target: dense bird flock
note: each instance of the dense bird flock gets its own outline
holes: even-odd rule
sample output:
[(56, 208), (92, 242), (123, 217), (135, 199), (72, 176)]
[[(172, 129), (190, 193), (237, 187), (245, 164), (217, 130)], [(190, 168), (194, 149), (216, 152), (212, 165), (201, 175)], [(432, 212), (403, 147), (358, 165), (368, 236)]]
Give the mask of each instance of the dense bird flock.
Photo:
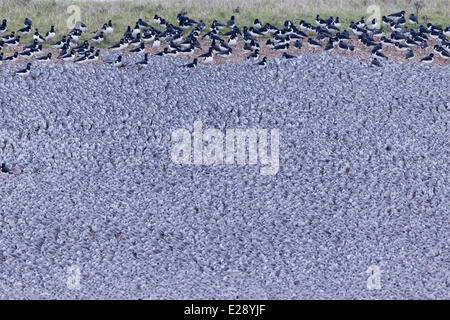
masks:
[[(191, 56), (193, 60), (184, 67), (194, 68), (198, 62), (211, 63), (218, 59), (229, 59), (235, 56), (244, 56), (263, 68), (267, 62), (267, 57), (280, 56), (286, 59), (295, 59), (304, 47), (315, 52), (330, 52), (335, 51), (356, 53), (361, 51), (373, 55), (372, 66), (380, 66), (382, 61), (388, 59), (393, 50), (405, 60), (415, 60), (425, 63), (432, 63), (437, 59), (441, 59), (441, 63), (448, 64), (450, 45), (450, 26), (444, 29), (429, 22), (426, 26), (419, 25), (418, 17), (411, 13), (407, 21), (405, 10), (382, 17), (381, 22), (374, 19), (367, 22), (363, 16), (358, 22), (352, 21), (347, 28), (342, 28), (339, 17), (330, 17), (324, 20), (318, 14), (313, 24), (302, 20), (297, 23), (286, 19), (282, 28), (255, 19), (252, 26), (238, 27), (234, 15), (225, 23), (214, 20), (208, 29), (202, 20), (196, 21), (181, 13), (177, 15), (177, 25), (170, 23), (156, 14), (152, 22), (147, 22), (139, 18), (134, 27), (128, 26), (119, 42), (103, 51), (113, 51), (119, 53), (113, 60), (102, 59), (103, 62), (113, 64), (118, 67), (127, 66), (123, 53), (143, 53), (143, 59), (136, 63), (140, 66), (147, 66), (149, 54), (172, 57), (181, 56)], [(30, 74), (32, 61), (41, 62), (54, 60), (69, 61), (79, 64), (92, 63), (102, 58), (102, 50), (95, 47), (116, 31), (111, 19), (98, 30), (90, 32), (85, 24), (80, 22), (67, 34), (57, 41), (54, 25), (45, 34), (41, 34), (27, 17), (24, 21), (24, 27), (19, 30), (8, 33), (8, 22), (4, 18), (0, 27), (0, 50), (9, 50), (0, 54), (0, 65), (22, 59), (28, 61), (26, 68), (16, 72), (17, 76)], [(21, 35), (33, 34), (33, 43), (25, 45), (21, 43)], [(42, 44), (48, 44), (52, 49), (44, 49)]]

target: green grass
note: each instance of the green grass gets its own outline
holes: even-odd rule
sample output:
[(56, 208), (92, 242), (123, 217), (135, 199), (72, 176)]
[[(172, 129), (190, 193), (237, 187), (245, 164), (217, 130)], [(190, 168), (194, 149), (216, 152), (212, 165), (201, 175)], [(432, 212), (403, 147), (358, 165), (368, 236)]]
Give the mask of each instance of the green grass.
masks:
[[(170, 22), (176, 23), (176, 14), (185, 9), (190, 17), (197, 20), (203, 19), (207, 25), (215, 19), (225, 23), (233, 13), (233, 9), (240, 6), (240, 13), (235, 14), (236, 21), (239, 26), (252, 24), (255, 18), (259, 18), (263, 23), (268, 22), (281, 27), (285, 19), (289, 19), (297, 23), (301, 19), (312, 23), (317, 13), (324, 17), (339, 15), (344, 27), (352, 20), (356, 20), (363, 16), (368, 16), (367, 9), (370, 4), (378, 4), (381, 10), (381, 16), (404, 9), (409, 13), (415, 13), (414, 4), (417, 0), (270, 0), (249, 0), (245, 1), (229, 0), (137, 0), (125, 2), (86, 2), (59, 0), (0, 0), (0, 19), (8, 18), (8, 32), (22, 28), (25, 16), (32, 19), (34, 27), (38, 27), (41, 34), (45, 34), (49, 29), (51, 25), (55, 25), (58, 39), (68, 32), (67, 21), (71, 14), (66, 11), (71, 4), (80, 7), (80, 20), (88, 26), (87, 38), (91, 32), (98, 29), (111, 18), (116, 32), (100, 47), (106, 47), (118, 41), (129, 24), (132, 28), (137, 19), (141, 18), (150, 23), (156, 13)], [(421, 23), (432, 22), (443, 27), (450, 25), (450, 0), (424, 0), (424, 6), (419, 15)], [(22, 38), (25, 42), (30, 42), (32, 38), (31, 34)]]

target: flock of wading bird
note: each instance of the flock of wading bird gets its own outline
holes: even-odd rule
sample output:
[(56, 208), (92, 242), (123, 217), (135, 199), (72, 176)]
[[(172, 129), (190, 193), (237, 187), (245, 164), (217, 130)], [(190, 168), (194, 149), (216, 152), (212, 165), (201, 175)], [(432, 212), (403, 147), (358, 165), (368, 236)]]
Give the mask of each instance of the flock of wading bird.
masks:
[[(251, 59), (257, 66), (266, 67), (268, 56), (280, 56), (285, 59), (296, 59), (304, 46), (313, 52), (325, 51), (358, 52), (365, 51), (373, 56), (371, 66), (381, 66), (381, 61), (389, 59), (385, 50), (403, 55), (401, 59), (414, 60), (429, 64), (439, 58), (446, 64), (450, 56), (450, 25), (445, 29), (428, 22), (426, 26), (420, 25), (416, 15), (410, 14), (407, 21), (405, 10), (382, 17), (381, 21), (374, 19), (366, 22), (364, 16), (357, 22), (351, 21), (347, 29), (342, 26), (339, 17), (330, 17), (324, 20), (318, 14), (313, 24), (300, 20), (297, 25), (292, 21), (286, 19), (281, 29), (269, 23), (263, 24), (259, 19), (255, 19), (253, 25), (240, 27), (236, 24), (234, 15), (225, 23), (214, 20), (208, 29), (202, 20), (196, 21), (181, 13), (177, 14), (177, 25), (170, 23), (156, 14), (150, 23), (139, 18), (133, 28), (128, 26), (119, 42), (106, 49), (100, 49), (95, 47), (112, 35), (115, 30), (111, 19), (98, 30), (90, 32), (85, 24), (79, 21), (68, 34), (57, 40), (54, 25), (45, 34), (41, 34), (29, 18), (25, 18), (23, 28), (8, 33), (8, 22), (4, 18), (0, 27), (0, 50), (9, 50), (9, 54), (0, 52), (0, 64), (29, 59), (26, 68), (16, 71), (16, 75), (26, 75), (30, 73), (32, 61), (41, 62), (55, 60), (70, 61), (77, 64), (91, 63), (100, 59), (102, 51), (118, 52), (117, 58), (102, 61), (120, 67), (128, 65), (124, 60), (124, 52), (138, 54), (143, 52), (143, 59), (135, 64), (143, 67), (148, 64), (149, 54), (172, 57), (181, 56), (191, 56), (193, 61), (182, 66), (189, 68), (197, 67), (198, 62), (211, 63), (218, 57), (226, 59), (232, 58), (236, 51), (241, 58)], [(21, 35), (33, 34), (33, 43), (21, 44)], [(58, 51), (57, 55), (50, 49), (43, 48), (43, 43)], [(422, 56), (416, 57), (418, 51)], [(204, 46), (209, 49), (203, 51)]]

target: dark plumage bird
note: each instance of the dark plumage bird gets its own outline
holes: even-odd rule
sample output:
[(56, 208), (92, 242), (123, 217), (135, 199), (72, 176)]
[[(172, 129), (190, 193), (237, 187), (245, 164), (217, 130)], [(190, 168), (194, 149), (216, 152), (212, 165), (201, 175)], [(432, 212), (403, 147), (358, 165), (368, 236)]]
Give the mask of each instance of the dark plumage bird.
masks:
[(296, 56), (288, 54), (289, 53), (284, 52), (282, 56), (283, 58), (288, 59), (292, 59), (297, 58)]
[(181, 54), (186, 55), (190, 55), (194, 53), (195, 49), (194, 45), (190, 44), (192, 45), (190, 47), (180, 51)]
[(244, 52), (249, 52), (253, 51), (253, 45), (252, 47), (251, 43), (244, 43), (244, 47), (243, 48)]
[(50, 29), (46, 34), (44, 38), (45, 38), (45, 41), (48, 41), (53, 39), (56, 35), (53, 24), (50, 28)]
[(405, 13), (405, 12), (403, 9), (402, 11), (388, 15), (388, 17), (390, 17), (396, 20), (400, 19), (400, 18), (404, 17)]
[[(1, 40), (6, 41), (10, 40), (15, 38), (15, 33), (14, 31), (9, 34), (3, 35), (5, 36), (0, 36), (0, 40)], [(0, 41), (0, 45), (2, 42)]]
[(441, 57), (446, 60), (450, 59), (450, 53), (443, 48), (442, 49), (439, 54), (440, 54)]
[(308, 45), (313, 48), (317, 48), (321, 47), (321, 44), (314, 40), (310, 38), (308, 38)]
[(73, 49), (71, 49), (69, 53), (65, 53), (64, 55), (60, 56), (61, 59), (65, 61), (70, 61), (74, 59), (75, 57), (75, 50)]
[(93, 41), (95, 43), (101, 43), (104, 39), (104, 31), (101, 31), (99, 35), (92, 38), (91, 41)]
[(378, 58), (389, 59), (380, 51), (374, 51), (376, 52), (372, 53), (372, 55), (374, 58)]
[(140, 18), (139, 18), (137, 22), (137, 25), (142, 28), (148, 28), (149, 26), (149, 24), (145, 22)]
[(85, 54), (81, 57), (75, 60), (74, 63), (80, 64), (84, 64), (84, 63), (88, 62), (89, 53), (83, 53)]
[(330, 52), (334, 50), (334, 46), (332, 41), (329, 41), (325, 47), (324, 50), (328, 52)]
[(114, 66), (118, 67), (122, 67), (124, 65), (122, 59), (122, 55), (119, 55), (115, 61), (113, 62)]
[(30, 44), (23, 47), (24, 50), (28, 49), (32, 49), (37, 47), (39, 45), (38, 40), (37, 41), (36, 39), (32, 41), (34, 42)]
[(19, 45), (20, 41), (20, 36), (16, 36), (16, 38), (14, 39), (9, 40), (4, 42), (4, 44), (5, 44), (10, 47), (14, 47), (18, 45)]
[(50, 51), (48, 54), (41, 57), (36, 58), (37, 61), (50, 61), (52, 57), (52, 53)]
[(247, 59), (254, 59), (252, 60), (257, 61), (259, 58), (259, 51), (258, 49), (256, 50), (247, 57)]
[(414, 53), (412, 49), (410, 49), (407, 53), (405, 57), (408, 61), (409, 60), (413, 58), (414, 57)]
[(397, 25), (400, 26), (404, 26), (406, 23), (406, 19), (403, 17), (399, 18), (397, 21)]
[(286, 44), (280, 45), (275, 46), (274, 49), (278, 51), (287, 51), (289, 49), (289, 45), (291, 44), (287, 43)]
[(409, 22), (412, 24), (418, 24), (418, 19), (414, 14), (410, 14), (409, 18)]
[(145, 51), (145, 46), (143, 42), (141, 42), (140, 46), (134, 49), (130, 50), (130, 52), (135, 53), (140, 53), (144, 51)]
[(3, 19), (2, 24), (0, 26), (0, 34), (3, 33), (7, 30), (7, 19)]
[(166, 54), (167, 56), (174, 57), (178, 56), (179, 52), (177, 49), (173, 49), (169, 51)]
[(6, 173), (7, 174), (11, 173), (11, 171), (9, 167), (7, 167), (5, 163), (2, 163), (1, 166), (0, 170), (2, 173)]
[(63, 35), (62, 39), (51, 45), (52, 47), (60, 49), (61, 48), (62, 48), (67, 41), (66, 37), (67, 36)]
[(232, 49), (230, 49), (232, 48), (228, 49), (218, 52), (217, 55), (222, 57), (227, 58), (231, 57), (232, 53)]
[(342, 41), (339, 41), (338, 45), (339, 49), (344, 50), (349, 50), (348, 44), (344, 41), (340, 40)]
[(28, 34), (31, 30), (31, 25), (27, 25), (29, 26), (26, 26), (18, 30), (18, 32), (24, 35)]
[(82, 51), (86, 50), (89, 46), (89, 44), (87, 40), (86, 39), (83, 43), (73, 48), (74, 50), (78, 51)]
[(136, 36), (136, 35), (140, 34), (140, 27), (138, 23), (136, 23), (134, 28), (133, 29), (131, 33), (132, 36)]
[(20, 56), (24, 58), (28, 58), (32, 56), (33, 55), (33, 51), (31, 50), (27, 50), (21, 53), (19, 53)]
[(121, 50), (125, 48), (126, 46), (124, 42), (124, 39), (121, 39), (119, 43), (114, 45), (110, 47), (109, 48), (109, 49), (114, 50)]
[(444, 35), (450, 38), (450, 26), (448, 26), (444, 31)]
[(104, 32), (107, 34), (112, 34), (114, 29), (112, 23), (112, 22), (113, 21), (109, 20), (106, 27)]
[(405, 39), (405, 44), (410, 47), (417, 47), (418, 45), (418, 43), (412, 39), (408, 37), (408, 38)]
[(35, 32), (33, 36), (34, 41), (35, 40), (38, 40), (39, 42), (43, 42), (45, 41), (44, 37), (41, 36), (38, 30), (38, 28), (35, 28)]
[(380, 43), (376, 45), (372, 48), (372, 53), (376, 52), (374, 51), (379, 51), (383, 49), (382, 44)]
[(8, 57), (4, 58), (4, 62), (5, 61), (11, 62), (17, 60), (19, 54), (18, 52), (14, 52), (14, 54)]
[(387, 46), (395, 46), (395, 43), (389, 39), (385, 37), (382, 37), (381, 39), (381, 43)]
[(267, 57), (263, 57), (263, 59), (256, 64), (261, 67), (265, 67), (267, 64)]
[(130, 26), (127, 26), (127, 30), (124, 32), (123, 37), (124, 39), (128, 38), (131, 38), (132, 37), (132, 33), (131, 28)]
[(158, 36), (156, 35), (153, 41), (152, 47), (155, 48), (159, 47), (161, 43), (161, 42)]
[(371, 66), (381, 67), (381, 63), (379, 62), (377, 58), (374, 58), (371, 63)]
[(145, 52), (144, 59), (136, 63), (136, 65), (143, 66), (149, 65), (148, 64), (148, 54), (146, 53)]
[(393, 21), (385, 16), (383, 16), (382, 19), (382, 23), (385, 25), (390, 26), (390, 25)]
[(235, 21), (235, 16), (233, 16), (235, 15), (231, 16), (230, 20), (228, 20), (227, 25), (228, 28), (234, 28), (236, 26)]
[(24, 26), (26, 27), (28, 26), (32, 26), (32, 21), (28, 18), (26, 17), (24, 20)]
[(434, 54), (432, 53), (430, 54), (426, 57), (422, 59), (421, 60), (422, 63), (431, 64), (434, 60)]
[(213, 48), (210, 47), (208, 51), (208, 52), (205, 53), (199, 56), (199, 58), (203, 58), (203, 61), (207, 63), (209, 63), (213, 62)]
[(87, 30), (87, 26), (82, 22), (79, 21), (77, 22), (75, 27), (81, 31), (82, 32), (86, 31)]
[(167, 55), (168, 51), (168, 48), (167, 47), (163, 49), (163, 51), (156, 53), (155, 56), (163, 56)]
[(156, 24), (160, 25), (162, 21), (162, 18), (155, 14), (154, 19), (153, 17), (153, 22)]
[(403, 44), (399, 42), (396, 42), (395, 45), (396, 49), (400, 51), (404, 51), (408, 50), (409, 47), (408, 46)]
[(195, 58), (194, 57), (193, 62), (183, 65), (183, 67), (192, 68), (196, 67), (198, 62), (197, 58)]
[(27, 68), (22, 69), (18, 71), (17, 70), (15, 74), (20, 76), (24, 76), (29, 74), (31, 70), (31, 63), (28, 63), (26, 67)]
[(236, 45), (238, 40), (238, 36), (236, 34), (232, 34), (229, 38), (228, 41), (228, 45)]
[(88, 62), (93, 62), (98, 60), (99, 59), (100, 51), (101, 50), (97, 49), (94, 54), (89, 56), (88, 58)]

